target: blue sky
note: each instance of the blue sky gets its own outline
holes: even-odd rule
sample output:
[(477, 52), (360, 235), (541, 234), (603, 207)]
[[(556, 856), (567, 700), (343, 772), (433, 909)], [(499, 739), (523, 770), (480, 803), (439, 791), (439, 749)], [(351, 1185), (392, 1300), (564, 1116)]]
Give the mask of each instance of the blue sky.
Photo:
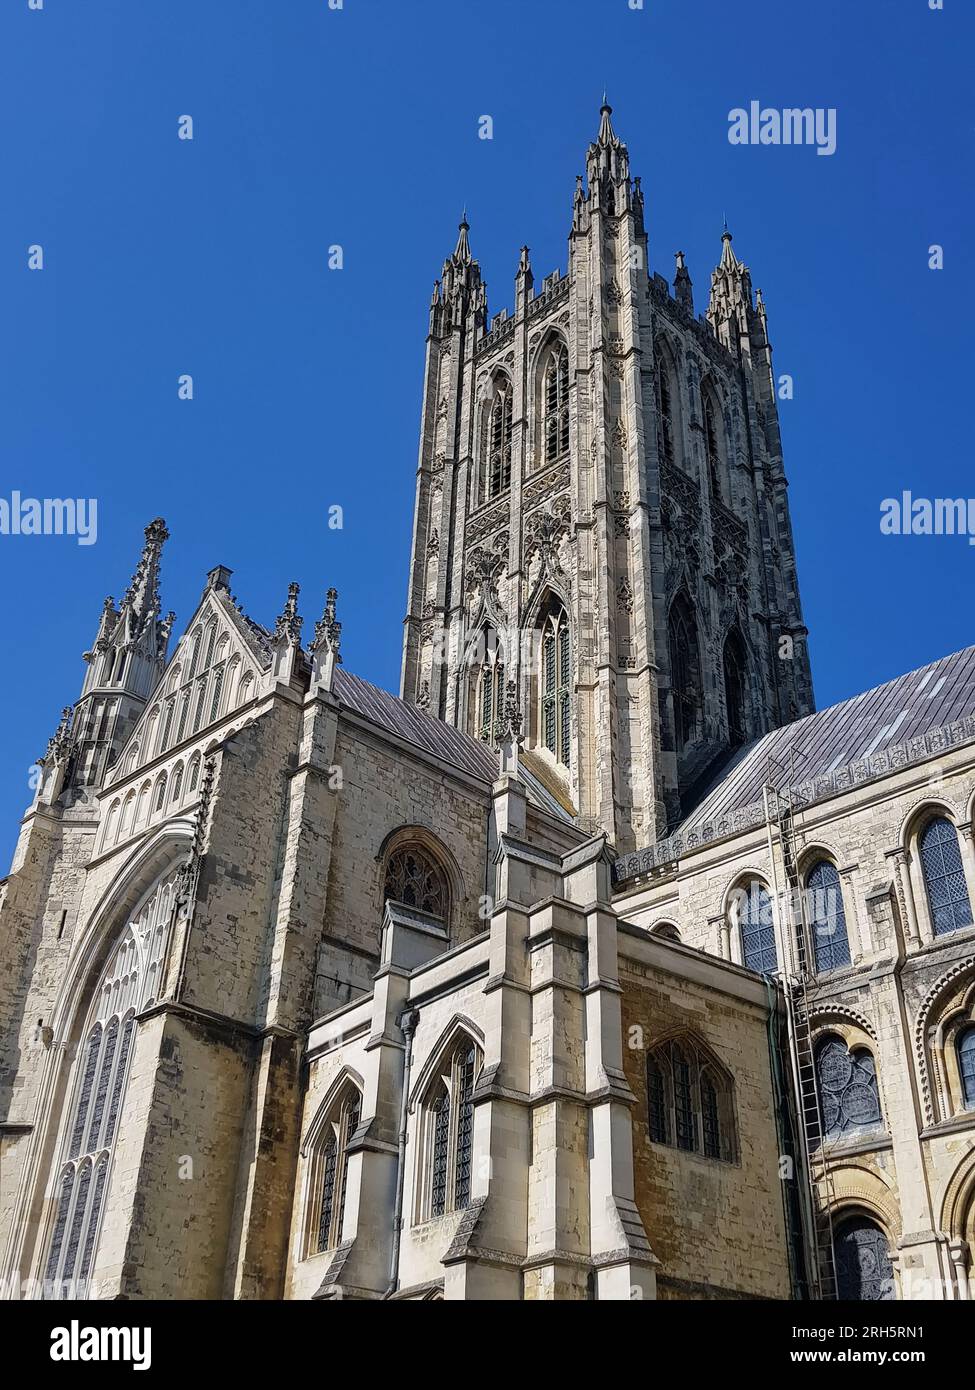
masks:
[[(148, 519), (162, 513), (172, 530), (163, 569), (164, 601), (187, 621), (213, 564), (232, 567), (235, 594), (256, 618), (271, 623), (296, 578), (309, 634), (329, 584), (337, 585), (348, 667), (395, 691), (405, 602), (425, 331), (430, 291), (466, 203), (492, 312), (511, 304), (519, 246), (530, 244), (536, 280), (565, 263), (572, 194), (605, 86), (646, 195), (652, 266), (672, 279), (674, 250), (685, 250), (701, 312), (726, 213), (740, 254), (765, 292), (777, 372), (794, 376), (796, 397), (780, 409), (817, 699), (822, 707), (973, 641), (969, 612), (975, 552), (962, 538), (881, 537), (879, 501), (902, 490), (942, 497), (975, 494), (971, 453), (972, 155), (975, 121), (969, 103), (975, 15), (968, 0), (931, 12), (927, 0), (647, 0), (641, 12), (618, 0), (345, 0), (341, 11), (315, 0), (47, 0), (7, 0), (0, 16), (0, 104), (4, 149), (0, 235), (0, 495), (97, 497), (98, 544), (83, 548), (67, 537), (0, 537), (0, 618), (8, 652), (0, 695), (0, 873), (29, 797), (28, 769), (80, 685), (103, 597), (125, 591)], [(749, 103), (837, 108), (838, 151), (730, 145), (727, 113)], [(177, 377), (193, 374), (194, 401), (177, 400)], [(27, 246), (44, 246), (44, 270), (27, 270)], [(328, 271), (328, 246), (344, 246), (344, 270)], [(945, 269), (928, 269), (928, 246), (944, 245)], [(182, 114), (194, 117), (193, 142), (176, 138)], [(480, 115), (493, 116), (494, 140), (477, 139)], [(344, 507), (344, 530), (328, 529), (328, 507)]]

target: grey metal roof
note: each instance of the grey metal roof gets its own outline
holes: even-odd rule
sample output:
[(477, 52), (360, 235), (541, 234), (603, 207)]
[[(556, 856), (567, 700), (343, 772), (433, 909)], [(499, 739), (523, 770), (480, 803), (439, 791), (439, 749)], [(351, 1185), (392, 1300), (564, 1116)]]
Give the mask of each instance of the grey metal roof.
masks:
[[(670, 838), (646, 850), (623, 856), (613, 868), (617, 882), (678, 858), (689, 849), (762, 822), (762, 789), (769, 780), (781, 787), (794, 752), (794, 793), (803, 804), (825, 800), (857, 785), (975, 738), (975, 647), (969, 647), (770, 733), (740, 751)], [(769, 758), (776, 763), (769, 778)]]
[[(343, 705), (375, 725), (491, 785), (498, 778), (498, 754), (481, 742), (420, 709), (338, 666), (335, 672), (334, 694)], [(572, 819), (540, 782), (522, 765), (519, 770), (519, 778), (525, 784), (532, 804), (572, 824)]]

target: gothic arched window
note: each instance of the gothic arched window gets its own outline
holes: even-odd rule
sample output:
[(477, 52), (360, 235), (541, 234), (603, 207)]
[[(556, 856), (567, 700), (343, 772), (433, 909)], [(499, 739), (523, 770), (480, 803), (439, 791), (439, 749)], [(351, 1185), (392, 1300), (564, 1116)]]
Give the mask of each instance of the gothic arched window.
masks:
[(972, 909), (959, 847), (957, 831), (950, 821), (942, 817), (930, 821), (919, 837), (919, 854), (935, 936), (973, 925)]
[(701, 689), (696, 626), (693, 609), (685, 595), (680, 594), (671, 607), (668, 633), (676, 751), (680, 754), (694, 735), (697, 721)]
[(418, 845), (410, 844), (398, 848), (390, 855), (386, 865), (383, 897), (446, 920), (449, 907), (449, 895), (446, 875), (434, 858)]
[(656, 389), (656, 399), (658, 415), (658, 436), (661, 461), (670, 464), (678, 462), (676, 441), (678, 421), (675, 408), (675, 376), (668, 352), (662, 347), (658, 347), (657, 358)]
[(723, 490), (721, 484), (722, 469), (723, 469), (718, 418), (718, 408), (709, 390), (705, 388), (703, 392), (703, 406), (704, 436), (709, 485), (713, 499), (723, 501)]
[(473, 1093), (482, 1062), (481, 1050), (466, 1035), (445, 1056), (429, 1089), (424, 1103), (427, 1153), (426, 1194), (421, 1203), (420, 1219), (442, 1216), (448, 1212), (465, 1209), (470, 1202), (473, 1161)]
[(962, 1090), (963, 1102), (966, 1109), (975, 1109), (975, 1027), (970, 1027), (958, 1036), (957, 1051)]
[(357, 1088), (350, 1084), (330, 1112), (323, 1125), (313, 1153), (311, 1176), (311, 1192), (312, 1228), (310, 1232), (309, 1253), (318, 1253), (334, 1248), (341, 1240), (345, 1210), (349, 1159), (348, 1146), (359, 1125), (361, 1110), (361, 1095)]
[(504, 715), (505, 699), (505, 669), (502, 649), (496, 633), (492, 628), (486, 627), (479, 636), (478, 640), (470, 654), (469, 701), (469, 730), (472, 735), (493, 746), (496, 742)]
[(744, 743), (747, 739), (746, 700), (746, 680), (747, 666), (744, 645), (740, 636), (736, 631), (731, 631), (726, 639), (723, 655), (723, 669), (729, 738), (730, 743), (734, 746)]
[(844, 1301), (892, 1301), (895, 1297), (895, 1282), (886, 1238), (876, 1223), (865, 1217), (856, 1216), (841, 1223), (836, 1230), (834, 1241), (836, 1259), (837, 1297)]
[(748, 968), (763, 974), (774, 974), (778, 968), (772, 901), (765, 885), (758, 880), (752, 880), (737, 891), (734, 897), (733, 910), (736, 914), (739, 929), (743, 964)]
[(487, 420), (486, 499), (496, 497), (509, 488), (511, 474), (512, 414), (513, 401), (511, 385), (506, 377), (498, 377)]
[(541, 622), (541, 666), (539, 686), (540, 696), (539, 722), (540, 742), (564, 767), (569, 767), (571, 747), (571, 658), (568, 618), (561, 604), (552, 603), (549, 607)]
[(136, 1014), (144, 1007), (165, 958), (177, 876), (171, 870), (141, 902), (110, 956), (93, 997), (69, 1087), (70, 1108), (63, 1114), (58, 1149), (57, 1203), (44, 1266), (50, 1296), (86, 1297), (98, 1240), (105, 1190), (115, 1145), (134, 1044)]
[(679, 1041), (664, 1042), (647, 1054), (646, 1069), (649, 1138), (653, 1141), (722, 1161), (733, 1161), (735, 1153), (735, 1124), (732, 1080), (692, 1037)]
[(546, 463), (555, 462), (569, 453), (569, 374), (568, 353), (564, 344), (560, 343), (552, 347), (545, 369), (543, 383), (544, 405), (544, 443)]
[(865, 1048), (849, 1049), (839, 1036), (830, 1035), (819, 1043), (815, 1051), (816, 1074), (819, 1091), (823, 1137), (828, 1140), (841, 1138), (878, 1128), (882, 1122), (875, 1063), (872, 1054)]
[(808, 915), (817, 973), (825, 973), (850, 965), (851, 961), (846, 920), (839, 875), (835, 865), (826, 860), (820, 860), (809, 871), (806, 880)]

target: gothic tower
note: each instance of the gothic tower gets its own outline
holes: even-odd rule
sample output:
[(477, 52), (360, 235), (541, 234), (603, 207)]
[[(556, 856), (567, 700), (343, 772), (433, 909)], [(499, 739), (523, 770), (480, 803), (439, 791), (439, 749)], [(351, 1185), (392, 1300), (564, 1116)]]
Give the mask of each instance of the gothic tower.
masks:
[(490, 743), (500, 736), (505, 702), (521, 711), (526, 758), (556, 794), (593, 828), (602, 827), (622, 852), (651, 843), (667, 832), (735, 747), (813, 710), (812, 686), (798, 588), (765, 307), (725, 233), (706, 316), (694, 318), (691, 275), (679, 252), (672, 294), (664, 277), (649, 273), (643, 195), (606, 104), (574, 198), (567, 273), (547, 276), (536, 294), (527, 246), (521, 249), (512, 312), (487, 317), (486, 289), (470, 250), (467, 219), (432, 294), (402, 678), (402, 696)]
[(174, 614), (161, 615), (159, 587), (161, 551), (169, 533), (161, 517), (145, 528), (142, 554), (119, 609), (111, 596), (105, 599), (93, 647), (83, 655), (88, 668), (77, 704), (64, 710), (62, 721), (42, 761), (45, 774), (41, 799), (51, 805), (64, 792), (68, 803), (88, 800), (102, 785), (107, 769), (115, 761), (164, 670)]

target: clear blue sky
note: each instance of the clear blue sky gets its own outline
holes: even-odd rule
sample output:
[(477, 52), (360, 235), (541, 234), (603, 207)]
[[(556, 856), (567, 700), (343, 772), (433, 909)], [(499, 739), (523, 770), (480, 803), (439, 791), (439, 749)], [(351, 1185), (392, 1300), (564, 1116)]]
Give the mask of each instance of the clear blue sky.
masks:
[[(270, 624), (296, 578), (309, 635), (328, 584), (338, 586), (347, 666), (390, 689), (397, 689), (428, 298), (465, 203), (493, 312), (511, 303), (519, 245), (530, 244), (536, 280), (565, 263), (572, 194), (605, 85), (646, 194), (652, 265), (672, 279), (673, 251), (685, 249), (702, 311), (726, 212), (737, 250), (766, 294), (777, 371), (795, 376), (796, 400), (782, 405), (783, 434), (818, 703), (823, 706), (971, 642), (972, 548), (962, 539), (881, 537), (879, 501), (905, 487), (928, 497), (975, 494), (972, 460), (972, 66), (975, 5), (953, 0), (933, 14), (926, 0), (647, 0), (641, 13), (619, 0), (347, 0), (338, 12), (321, 0), (47, 0), (5, 0), (0, 18), (0, 116), (4, 153), (0, 226), (0, 495), (98, 497), (99, 541), (86, 549), (65, 538), (0, 537), (0, 597), (6, 678), (0, 686), (0, 874), (29, 796), (28, 769), (55, 727), (60, 707), (76, 698), (103, 597), (125, 591), (147, 520), (162, 513), (173, 532), (164, 557), (164, 602), (187, 621), (210, 566), (230, 565), (235, 593), (252, 615)], [(838, 152), (729, 145), (728, 112), (755, 99), (768, 106), (836, 107)], [(192, 372), (196, 399), (177, 400), (177, 377)], [(27, 246), (44, 245), (44, 271), (27, 270)], [(345, 270), (327, 270), (327, 247), (343, 244)], [(945, 270), (928, 270), (930, 244), (945, 246)], [(194, 117), (193, 143), (176, 139), (180, 115)], [(344, 506), (345, 530), (327, 529), (331, 504)], [(494, 117), (494, 141), (476, 138), (480, 115)]]

